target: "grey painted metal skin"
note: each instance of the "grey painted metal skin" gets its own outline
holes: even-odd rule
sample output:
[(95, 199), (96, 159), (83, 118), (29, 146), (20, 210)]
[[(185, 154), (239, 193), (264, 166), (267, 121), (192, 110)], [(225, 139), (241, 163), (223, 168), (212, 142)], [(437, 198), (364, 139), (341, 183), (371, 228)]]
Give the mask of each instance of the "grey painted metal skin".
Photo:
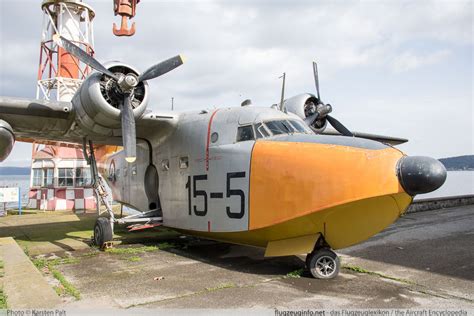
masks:
[[(257, 107), (241, 107), (235, 108), (214, 109), (207, 111), (181, 113), (175, 131), (160, 144), (153, 146), (153, 162), (158, 169), (159, 179), (159, 193), (163, 216), (164, 226), (199, 231), (227, 232), (248, 230), (250, 165), (251, 154), (255, 141), (236, 142), (238, 127), (264, 121), (283, 119), (300, 119), (291, 114), (286, 114), (276, 109)], [(141, 142), (137, 147), (137, 162), (130, 164), (125, 164), (123, 152), (116, 153), (107, 160), (108, 172), (106, 179), (111, 187), (115, 199), (143, 211), (149, 210), (148, 200), (143, 189), (144, 174), (150, 160), (146, 142)], [(240, 218), (229, 218), (226, 212), (226, 206), (233, 213), (239, 213), (240, 207), (240, 197), (226, 197), (227, 175), (231, 172), (245, 172), (245, 177), (232, 179), (232, 188), (243, 190), (245, 197), (245, 209), (244, 216)], [(204, 197), (191, 197), (191, 216), (189, 210), (187, 182), (195, 176), (207, 176), (206, 180), (197, 181), (196, 190), (203, 190), (207, 192), (207, 214), (203, 216), (196, 216), (194, 208), (199, 212), (204, 210)], [(208, 138), (214, 133), (218, 134), (218, 140), (213, 142), (209, 139), (209, 151), (206, 150)], [(116, 176), (116, 181), (112, 182), (111, 165)], [(185, 168), (184, 161), (189, 162)], [(212, 116), (212, 125), (209, 124)]]
[[(304, 125), (304, 105), (308, 98), (315, 98), (309, 93), (286, 99), (288, 114), (276, 109), (249, 106), (180, 113), (154, 113), (146, 112), (149, 91), (145, 82), (143, 100), (133, 111), (136, 118), (137, 160), (133, 163), (125, 163), (123, 152), (116, 153), (107, 159), (105, 167), (105, 177), (111, 188), (115, 200), (132, 206), (143, 212), (156, 208), (161, 204), (164, 225), (184, 229), (219, 232), (243, 231), (248, 229), (250, 164), (254, 140), (237, 142), (237, 131), (239, 126), (272, 120), (287, 119), (299, 120)], [(98, 144), (121, 145), (120, 111), (105, 101), (99, 82), (101, 75), (93, 72), (85, 81), (71, 102), (54, 102), (0, 97), (0, 119), (10, 124), (16, 137), (22, 139), (69, 142), (81, 144), (86, 139)], [(337, 136), (305, 135), (295, 134), (271, 138), (276, 141), (318, 142), (339, 145), (369, 148), (374, 150), (385, 148), (384, 145), (368, 140)], [(241, 206), (241, 197), (228, 194), (229, 180), (234, 190), (240, 190), (246, 198)], [(108, 66), (122, 66), (128, 71), (139, 72), (127, 65), (116, 63)], [(146, 172), (155, 169), (149, 165), (156, 167), (158, 174), (157, 180), (153, 172)], [(207, 195), (207, 208), (204, 201), (203, 190)], [(160, 183), (156, 193), (156, 182)]]

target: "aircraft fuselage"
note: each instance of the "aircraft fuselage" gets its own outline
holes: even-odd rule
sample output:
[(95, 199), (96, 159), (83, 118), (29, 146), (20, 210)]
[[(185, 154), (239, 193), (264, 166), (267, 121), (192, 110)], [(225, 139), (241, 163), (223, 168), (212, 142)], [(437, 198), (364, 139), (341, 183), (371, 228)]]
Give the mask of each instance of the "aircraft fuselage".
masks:
[[(264, 247), (273, 241), (294, 240), (297, 245), (312, 244), (321, 233), (334, 250), (363, 241), (388, 226), (404, 212), (413, 199), (400, 186), (397, 174), (397, 163), (404, 154), (396, 148), (374, 141), (352, 137), (317, 135), (308, 130), (277, 134), (278, 130), (264, 129), (258, 125), (263, 122), (297, 121), (304, 127), (304, 122), (294, 115), (270, 108), (240, 107), (181, 114), (178, 125), (174, 132), (161, 143), (155, 145), (143, 140), (138, 142), (136, 163), (125, 163), (122, 151), (104, 157), (101, 165), (103, 174), (112, 190), (114, 199), (143, 211), (158, 207), (162, 209), (164, 226), (215, 239)], [(157, 169), (158, 185), (150, 187), (150, 163)], [(284, 254), (301, 250), (290, 245)]]

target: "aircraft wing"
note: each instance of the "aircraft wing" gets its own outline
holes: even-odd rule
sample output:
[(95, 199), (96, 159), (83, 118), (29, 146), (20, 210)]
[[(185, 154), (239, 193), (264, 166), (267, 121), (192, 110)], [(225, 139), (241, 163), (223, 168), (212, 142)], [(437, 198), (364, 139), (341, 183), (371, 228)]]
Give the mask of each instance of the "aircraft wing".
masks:
[(16, 140), (30, 142), (39, 140), (77, 142), (77, 138), (68, 137), (67, 134), (73, 123), (74, 119), (73, 105), (69, 102), (55, 102), (43, 100), (28, 99), (4, 97), (0, 97), (0, 119), (6, 121), (12, 127)]
[[(120, 126), (107, 132), (107, 135), (97, 133), (93, 131), (81, 127), (77, 120), (78, 112), (71, 102), (65, 102), (18, 98), (6, 97), (0, 97), (0, 119), (8, 123), (11, 127), (17, 141), (41, 143), (59, 142), (68, 143), (82, 144), (84, 138), (100, 144), (121, 145), (122, 142)], [(137, 119), (136, 123), (138, 139), (158, 140), (162, 139), (172, 131), (177, 123), (178, 117), (175, 113), (158, 113), (148, 112)]]
[[(401, 138), (388, 136), (373, 134), (354, 131), (350, 132), (356, 137), (374, 140), (379, 142), (391, 144), (389, 145), (397, 145), (402, 144), (408, 142), (408, 139)], [(326, 128), (321, 134), (332, 135), (341, 135), (341, 133), (340, 133), (334, 129), (330, 128)]]

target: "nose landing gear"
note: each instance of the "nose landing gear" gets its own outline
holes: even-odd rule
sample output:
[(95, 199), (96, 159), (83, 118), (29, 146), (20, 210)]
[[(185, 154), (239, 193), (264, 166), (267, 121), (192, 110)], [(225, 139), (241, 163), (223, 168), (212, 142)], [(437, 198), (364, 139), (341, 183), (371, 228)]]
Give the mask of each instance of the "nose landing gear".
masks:
[(334, 278), (338, 275), (340, 268), (340, 260), (336, 253), (328, 248), (319, 248), (308, 254), (306, 258), (306, 266), (309, 271), (314, 278), (321, 279), (330, 279)]

